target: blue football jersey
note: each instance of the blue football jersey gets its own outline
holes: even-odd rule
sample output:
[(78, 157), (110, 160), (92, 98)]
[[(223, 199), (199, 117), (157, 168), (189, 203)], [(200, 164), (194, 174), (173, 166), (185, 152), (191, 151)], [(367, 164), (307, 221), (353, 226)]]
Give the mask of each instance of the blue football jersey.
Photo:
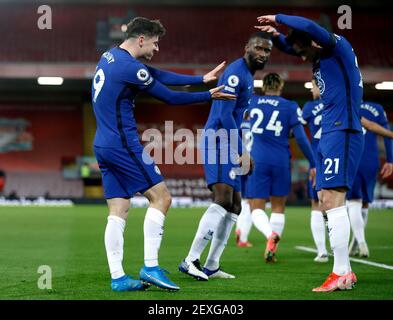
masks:
[(302, 116), (304, 120), (308, 125), (310, 131), (311, 137), (311, 144), (314, 154), (316, 154), (319, 141), (321, 137), (322, 130), (321, 126), (323, 103), (321, 99), (316, 99), (318, 100), (309, 101), (305, 104), (302, 110)]
[(253, 77), (244, 58), (240, 58), (231, 63), (225, 70), (219, 79), (218, 86), (223, 85), (225, 86), (222, 92), (233, 94), (237, 96), (237, 101), (227, 101), (217, 100), (213, 101), (207, 122), (206, 121), (205, 130), (210, 129), (217, 130), (222, 128), (229, 129), (235, 129), (233, 128), (228, 128), (222, 120), (222, 114), (231, 110), (237, 129), (239, 129), (243, 119), (243, 114), (247, 107), (251, 98), (253, 91)]
[(332, 131), (349, 129), (360, 132), (362, 130), (360, 120), (360, 106), (363, 93), (363, 86), (361, 74), (358, 65), (356, 56), (351, 45), (344, 37), (332, 34), (335, 40), (335, 44), (332, 48), (323, 50), (321, 57), (313, 66), (313, 72), (317, 82), (324, 105), (321, 124), (323, 133), (327, 133)]
[(302, 123), (302, 113), (297, 103), (278, 96), (264, 96), (254, 95), (251, 100), (249, 107), (250, 125), (253, 138), (252, 137), (251, 155), (256, 163), (263, 163), (278, 166), (290, 166), (290, 161), (289, 139), (291, 128)]
[(240, 125), (241, 134), (243, 145), (244, 143), (245, 148), (249, 153), (251, 152), (252, 140), (252, 134), (250, 128), (250, 121), (248, 113), (248, 110), (246, 109), (243, 115), (243, 120)]
[[(373, 132), (367, 131), (364, 128), (363, 132), (365, 133), (365, 139), (364, 150), (362, 155), (361, 164), (364, 164), (368, 166), (379, 166), (379, 161), (377, 139), (377, 134)], [(371, 121), (375, 122), (384, 127), (388, 122), (385, 111), (381, 105), (373, 102), (364, 102), (361, 104), (360, 115)]]
[(134, 113), (135, 108), (134, 99), (139, 92), (146, 89), (154, 84), (154, 79), (150, 74), (146, 66), (134, 58), (125, 50), (116, 46), (103, 54), (97, 66), (92, 86), (92, 98), (94, 111), (97, 122), (97, 129), (94, 141), (94, 145), (100, 147), (125, 147), (142, 148), (139, 139)]

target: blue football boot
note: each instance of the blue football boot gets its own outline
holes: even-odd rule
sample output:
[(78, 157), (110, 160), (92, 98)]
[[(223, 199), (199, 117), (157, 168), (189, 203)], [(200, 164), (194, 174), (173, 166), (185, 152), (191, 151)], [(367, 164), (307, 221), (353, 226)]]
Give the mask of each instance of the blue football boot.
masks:
[(162, 269), (158, 266), (152, 267), (148, 267), (144, 266), (140, 271), (140, 280), (144, 283), (146, 283), (150, 285), (154, 285), (162, 289), (164, 289), (172, 291), (177, 291), (181, 288), (178, 286), (170, 280), (169, 280), (165, 274), (165, 273), (169, 273), (169, 272), (163, 269)]
[(149, 286), (145, 284), (141, 282), (143, 281), (132, 279), (129, 275), (125, 275), (120, 278), (111, 280), (111, 286), (112, 290), (117, 292), (128, 291), (140, 291), (144, 290)]

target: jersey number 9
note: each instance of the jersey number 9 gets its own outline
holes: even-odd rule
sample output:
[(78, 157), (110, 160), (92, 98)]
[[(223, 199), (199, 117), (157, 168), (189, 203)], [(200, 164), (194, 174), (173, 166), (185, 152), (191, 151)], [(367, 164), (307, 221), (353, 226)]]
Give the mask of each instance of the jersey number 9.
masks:
[(99, 69), (96, 73), (94, 77), (93, 82), (94, 93), (93, 102), (95, 103), (98, 96), (104, 84), (105, 79), (105, 75), (102, 69)]

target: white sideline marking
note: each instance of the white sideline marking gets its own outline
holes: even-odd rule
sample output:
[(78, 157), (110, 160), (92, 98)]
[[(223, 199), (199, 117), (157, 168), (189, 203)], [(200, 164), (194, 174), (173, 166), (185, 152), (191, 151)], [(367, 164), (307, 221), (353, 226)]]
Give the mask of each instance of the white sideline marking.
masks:
[[(363, 260), (350, 257), (350, 261), (356, 262), (364, 264), (382, 268), (390, 270), (393, 270), (393, 266), (378, 263), (370, 261)], [(318, 253), (318, 251), (316, 249), (308, 247), (300, 246), (296, 246), (295, 248), (299, 250), (305, 251), (307, 252)], [(332, 254), (328, 254), (331, 256), (332, 256)]]

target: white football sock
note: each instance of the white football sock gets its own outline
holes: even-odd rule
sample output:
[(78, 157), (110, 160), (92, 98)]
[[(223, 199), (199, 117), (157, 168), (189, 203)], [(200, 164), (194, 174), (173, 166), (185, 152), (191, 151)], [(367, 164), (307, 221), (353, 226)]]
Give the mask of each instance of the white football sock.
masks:
[(217, 270), (220, 266), (220, 259), (232, 230), (233, 225), (236, 223), (238, 217), (239, 216), (233, 213), (227, 212), (223, 220), (219, 225), (216, 231), (213, 236), (210, 248), (206, 262), (204, 267), (210, 270)]
[(252, 221), (256, 228), (265, 235), (266, 238), (269, 238), (273, 231), (269, 221), (269, 219), (267, 215), (264, 210), (260, 209), (256, 209), (251, 212)]
[(364, 227), (364, 223), (362, 215), (362, 203), (358, 201), (353, 201), (349, 200), (351, 201), (347, 201), (348, 215), (349, 213), (350, 223), (352, 228), (353, 234), (358, 243), (365, 243)]
[(324, 218), (322, 212), (317, 210), (312, 210), (311, 213), (311, 229), (313, 238), (318, 251), (318, 255), (325, 254), (327, 255), (325, 230), (326, 230)]
[(270, 224), (272, 228), (273, 231), (277, 233), (281, 237), (284, 228), (285, 222), (285, 214), (281, 213), (272, 213), (270, 217)]
[(237, 221), (241, 220), (242, 221), (238, 224), (238, 228), (240, 231), (240, 241), (242, 242), (246, 242), (248, 241), (248, 237), (252, 226), (252, 220), (249, 203), (246, 201), (242, 200), (242, 210), (239, 216)]
[(236, 228), (235, 230), (237, 231), (242, 229), (243, 225), (245, 218), (244, 212), (245, 204), (246, 201), (242, 200), (241, 202), (242, 208), (241, 212), (238, 217), (236, 224)]
[(109, 267), (112, 279), (116, 279), (121, 277), (125, 275), (122, 265), (123, 255), (124, 239), (123, 235), (126, 223), (125, 220), (117, 216), (109, 215), (107, 221), (104, 238), (105, 245)]
[(351, 269), (349, 258), (348, 245), (350, 234), (350, 224), (347, 212), (346, 206), (343, 206), (335, 208), (326, 211), (328, 218), (328, 223), (329, 237), (330, 243), (334, 256), (334, 261), (333, 272), (338, 275), (343, 275), (349, 272)]
[(367, 208), (362, 208), (362, 215), (364, 224), (364, 228), (366, 227), (368, 220), (368, 215), (369, 209)]
[(242, 210), (237, 218), (236, 225), (236, 229), (235, 229), (236, 231), (240, 230), (243, 226), (244, 215), (243, 212), (244, 211), (243, 200), (242, 201)]
[(165, 216), (160, 210), (153, 208), (149, 207), (147, 210), (144, 221), (144, 263), (146, 267), (153, 267), (158, 266), (158, 253), (163, 236)]
[(199, 259), (208, 242), (209, 242), (220, 223), (222, 222), (227, 212), (224, 208), (217, 204), (213, 203), (208, 208), (203, 215), (201, 219), (195, 236), (188, 255), (185, 260), (188, 262), (191, 262), (197, 259)]

